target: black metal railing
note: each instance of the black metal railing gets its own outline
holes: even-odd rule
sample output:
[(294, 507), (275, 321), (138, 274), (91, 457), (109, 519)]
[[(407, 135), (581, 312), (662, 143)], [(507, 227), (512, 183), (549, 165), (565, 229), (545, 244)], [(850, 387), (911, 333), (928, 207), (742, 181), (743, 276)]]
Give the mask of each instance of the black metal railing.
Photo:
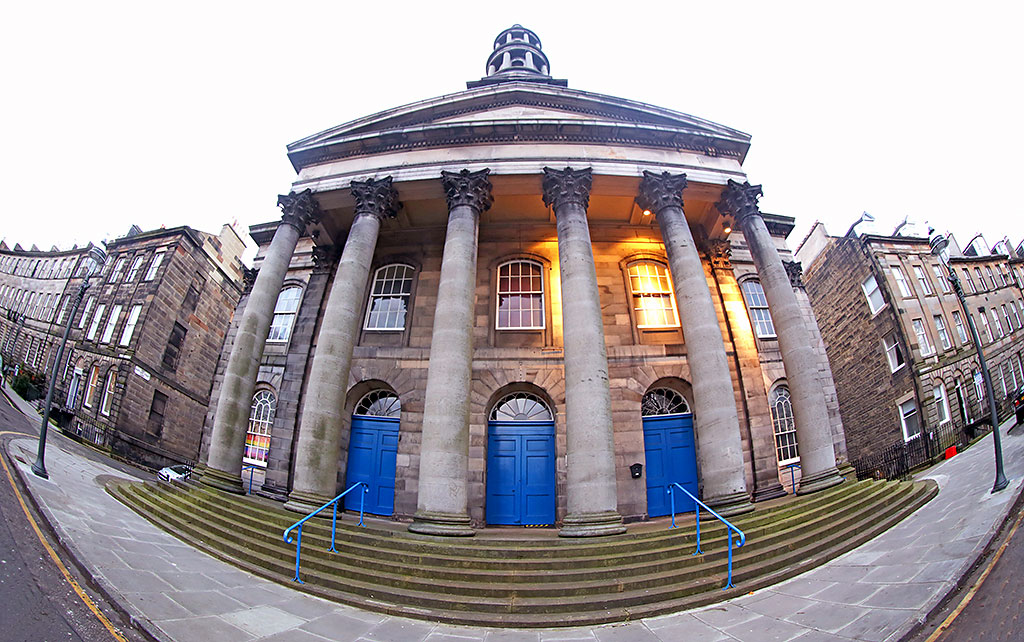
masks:
[(968, 427), (948, 423), (937, 428), (927, 430), (908, 441), (899, 441), (889, 445), (877, 453), (851, 461), (859, 479), (877, 479), (898, 480), (909, 479), (914, 470), (945, 458), (948, 450), (955, 446), (958, 451), (968, 446), (974, 437), (992, 429), (987, 423), (983, 425), (974, 424)]

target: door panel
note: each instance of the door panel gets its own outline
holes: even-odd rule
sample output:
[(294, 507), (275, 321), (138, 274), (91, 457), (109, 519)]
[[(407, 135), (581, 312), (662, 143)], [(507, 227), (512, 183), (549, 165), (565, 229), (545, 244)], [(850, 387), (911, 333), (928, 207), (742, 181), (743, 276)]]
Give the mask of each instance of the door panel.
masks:
[[(394, 493), (399, 424), (398, 418), (353, 416), (346, 473), (346, 488), (357, 482), (365, 482), (370, 490), (365, 495), (364, 512), (390, 517), (394, 511)], [(358, 511), (360, 507), (360, 491), (354, 491), (345, 497), (345, 509)]]
[[(671, 483), (678, 483), (696, 496), (698, 492), (696, 457), (692, 414), (645, 417), (643, 422), (646, 462), (648, 513), (650, 517), (668, 515), (671, 510), (671, 503), (666, 491)], [(676, 513), (696, 510), (694, 502), (677, 490), (675, 494)]]
[(488, 439), (486, 516), (488, 524), (527, 525), (553, 525), (555, 518), (555, 463), (553, 422), (490, 422)]

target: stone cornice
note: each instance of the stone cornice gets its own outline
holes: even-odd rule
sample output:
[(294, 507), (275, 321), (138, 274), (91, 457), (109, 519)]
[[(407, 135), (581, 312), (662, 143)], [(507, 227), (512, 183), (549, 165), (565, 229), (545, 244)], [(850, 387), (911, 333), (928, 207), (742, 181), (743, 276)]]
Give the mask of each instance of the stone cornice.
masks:
[(490, 170), (485, 169), (470, 173), (469, 169), (464, 169), (459, 172), (442, 171), (442, 185), (445, 191), (449, 209), (453, 209), (458, 206), (470, 206), (479, 214), (488, 210), (493, 203), (492, 186), (488, 177)]
[(673, 175), (666, 171), (658, 174), (645, 170), (638, 190), (637, 203), (642, 209), (651, 211), (656, 215), (664, 208), (673, 206), (683, 209), (683, 192), (687, 185), (686, 174)]
[(583, 209), (587, 209), (592, 181), (592, 172), (590, 168), (575, 170), (569, 167), (559, 171), (545, 166), (542, 186), (544, 204), (554, 209), (556, 214), (562, 206), (572, 203), (580, 205)]

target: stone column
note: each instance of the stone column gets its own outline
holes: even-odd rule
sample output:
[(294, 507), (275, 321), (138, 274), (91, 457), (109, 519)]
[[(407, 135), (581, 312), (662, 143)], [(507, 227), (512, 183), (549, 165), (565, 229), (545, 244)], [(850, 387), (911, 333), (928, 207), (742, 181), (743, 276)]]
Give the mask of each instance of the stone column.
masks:
[(703, 266), (684, 214), (682, 193), (687, 184), (685, 174), (673, 175), (666, 172), (660, 175), (644, 171), (637, 200), (640, 206), (656, 214), (668, 259), (685, 342), (694, 395), (694, 414), (700, 451), (700, 474), (703, 485), (703, 501), (725, 517), (753, 510), (745, 480), (742, 444), (734, 390), (719, 322)]
[(492, 205), (491, 184), (488, 178), (489, 169), (478, 171), (442, 172), (442, 182), (448, 202), (449, 212), (434, 318), (426, 387), (420, 455), (417, 510), (409, 531), (434, 535), (469, 536), (474, 534), (468, 514), (467, 492), (469, 448), (470, 391), (472, 370), (474, 313), (479, 216)]
[(309, 512), (333, 498), (337, 491), (338, 462), (349, 375), (354, 346), (359, 336), (366, 287), (381, 223), (384, 217), (394, 217), (400, 207), (391, 177), (380, 180), (352, 181), (350, 189), (356, 201), (354, 218), (346, 239), (327, 301), (310, 371), (299, 424), (299, 433), (296, 446), (293, 488), (284, 507), (299, 512)]
[(311, 191), (279, 196), (278, 204), (283, 210), (282, 222), (276, 231), (253, 286), (239, 324), (226, 369), (214, 421), (206, 463), (200, 472), (200, 479), (204, 484), (230, 492), (243, 493), (243, 487), (240, 475), (248, 420), (258, 372), (278, 297), (298, 239), (305, 233), (307, 224), (319, 221), (321, 213)]
[(811, 335), (806, 326), (788, 275), (758, 207), (757, 200), (761, 194), (761, 187), (730, 180), (716, 206), (722, 214), (732, 216), (740, 227), (749, 248), (762, 285), (776, 332), (790, 390), (802, 470), (800, 494), (815, 492), (841, 483), (843, 479), (838, 473), (826, 404), (818, 377), (818, 361), (811, 344)]
[(575, 537), (617, 534), (625, 531), (617, 506), (613, 429), (606, 350), (600, 298), (589, 230), (586, 216), (592, 179), (591, 170), (556, 170), (544, 167), (543, 196), (545, 204), (553, 209), (556, 218), (562, 303), (566, 412), (567, 460), (567, 512), (559, 535)]

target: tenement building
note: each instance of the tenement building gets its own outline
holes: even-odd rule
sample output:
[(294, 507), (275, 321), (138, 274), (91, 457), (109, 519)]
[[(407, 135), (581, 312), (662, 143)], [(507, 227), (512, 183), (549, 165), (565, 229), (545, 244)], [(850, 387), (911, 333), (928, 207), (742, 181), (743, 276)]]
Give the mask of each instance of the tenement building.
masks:
[[(830, 237), (821, 223), (816, 223), (796, 253), (807, 267), (803, 277), (823, 333), (836, 384), (851, 459), (869, 458), (894, 443), (910, 442), (939, 429), (967, 430), (989, 419), (988, 403), (968, 322), (940, 261), (932, 254), (926, 229), (904, 227), (891, 234), (868, 233), (859, 222), (844, 236)], [(991, 375), (1001, 419), (1012, 413), (1009, 395), (1024, 384), (1024, 299), (1021, 288), (1020, 258), (1007, 240), (991, 249), (977, 236), (962, 250), (953, 237), (949, 235), (950, 262), (964, 290), (968, 312), (975, 322)]]
[(127, 235), (106, 243), (107, 260), (91, 281), (76, 309), (73, 303), (87, 268), (83, 250), (45, 253), (12, 251), (0, 254), (0, 284), (4, 306), (17, 311), (15, 322), (4, 321), (4, 345), (16, 345), (11, 354), (19, 363), (50, 376), (57, 345), (68, 321), (71, 325), (70, 339), (60, 364), (53, 406), (64, 430), (152, 468), (198, 458), (201, 433), (199, 429), (208, 407), (211, 382), (232, 315), (243, 290), (245, 271), (240, 259), (245, 244), (231, 226), (225, 225), (217, 236), (182, 226), (143, 232), (134, 226)]
[[(752, 510), (753, 502), (782, 495), (780, 467), (799, 461), (803, 476), (799, 492), (809, 493), (841, 483), (846, 448), (828, 363), (807, 297), (785, 242), (794, 220), (759, 211), (760, 187), (746, 182), (742, 166), (751, 137), (715, 123), (647, 104), (568, 88), (566, 81), (553, 78), (536, 34), (517, 25), (500, 33), (486, 62), (486, 76), (461, 91), (367, 116), (295, 142), (287, 149), (298, 175), (291, 193), (279, 198), (282, 220), (252, 228), (259, 247), (253, 288), (242, 298), (222, 354), (204, 433), (201, 482), (240, 493), (243, 462), (266, 468), (260, 491), (299, 511), (310, 511), (358, 481), (367, 484), (366, 511), (411, 522), (410, 531), (465, 536), (486, 525), (557, 525), (565, 537), (621, 533), (625, 522), (669, 513), (668, 489), (677, 483), (726, 515)], [(675, 505), (692, 510), (693, 503), (677, 493)]]

